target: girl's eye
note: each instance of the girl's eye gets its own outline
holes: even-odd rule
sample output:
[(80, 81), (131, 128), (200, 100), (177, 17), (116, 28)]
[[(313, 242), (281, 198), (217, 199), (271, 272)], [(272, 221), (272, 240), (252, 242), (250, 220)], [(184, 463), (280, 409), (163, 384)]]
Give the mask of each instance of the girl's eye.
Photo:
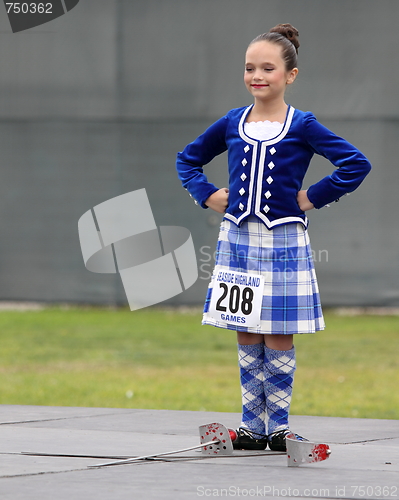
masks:
[(246, 68), (247, 73), (248, 72), (252, 71), (252, 68)]

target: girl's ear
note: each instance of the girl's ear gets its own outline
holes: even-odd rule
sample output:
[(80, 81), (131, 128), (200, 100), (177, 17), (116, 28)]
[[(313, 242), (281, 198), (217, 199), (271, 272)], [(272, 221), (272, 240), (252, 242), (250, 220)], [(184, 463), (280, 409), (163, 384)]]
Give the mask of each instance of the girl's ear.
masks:
[(292, 84), (295, 80), (298, 74), (298, 68), (294, 68), (288, 72), (288, 75), (286, 83), (287, 85)]

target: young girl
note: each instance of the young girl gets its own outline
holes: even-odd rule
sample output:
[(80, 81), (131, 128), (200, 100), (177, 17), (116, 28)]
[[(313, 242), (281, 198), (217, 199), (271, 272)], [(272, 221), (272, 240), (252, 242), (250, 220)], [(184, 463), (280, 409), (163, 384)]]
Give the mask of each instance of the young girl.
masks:
[[(239, 361), (243, 408), (241, 425), (237, 431), (234, 447), (244, 449), (265, 449), (268, 444), (271, 450), (286, 451), (285, 438), (289, 431), (288, 419), (295, 368), (294, 334), (309, 333), (325, 329), (308, 235), (306, 211), (324, 206), (357, 188), (372, 168), (365, 156), (353, 146), (318, 123), (313, 113), (296, 110), (285, 102), (285, 89), (297, 78), (298, 31), (289, 24), (280, 24), (265, 34), (260, 35), (251, 42), (246, 53), (244, 84), (254, 99), (253, 105), (232, 110), (212, 125), (199, 137), (178, 154), (177, 169), (182, 184), (199, 205), (224, 214), (218, 240), (215, 268), (205, 303), (203, 323), (237, 331)], [(207, 180), (202, 167), (227, 149), (230, 187), (219, 189)], [(316, 153), (327, 158), (337, 169), (306, 190), (300, 189), (312, 156)]]

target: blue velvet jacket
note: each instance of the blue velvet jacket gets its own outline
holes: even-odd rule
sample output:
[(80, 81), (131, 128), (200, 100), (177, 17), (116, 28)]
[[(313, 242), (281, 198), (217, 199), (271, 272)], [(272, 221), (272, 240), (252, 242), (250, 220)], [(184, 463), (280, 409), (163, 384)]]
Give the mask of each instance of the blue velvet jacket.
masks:
[(255, 215), (270, 228), (283, 224), (299, 222), (307, 226), (308, 222), (306, 215), (298, 206), (297, 196), (312, 157), (316, 153), (325, 157), (338, 168), (330, 175), (308, 188), (307, 195), (316, 208), (320, 208), (355, 190), (360, 184), (371, 169), (370, 163), (360, 151), (343, 139), (337, 136), (318, 122), (312, 113), (300, 111), (289, 105), (283, 129), (280, 134), (271, 140), (260, 141), (247, 136), (244, 130), (245, 119), (253, 105), (234, 109), (213, 124), (200, 136), (177, 155), (177, 168), (179, 177), (183, 185), (198, 204), (207, 209), (205, 202), (218, 188), (208, 181), (203, 171), (203, 166), (207, 164), (216, 156), (227, 150), (229, 171), (229, 203), (224, 217), (238, 225), (250, 215)]

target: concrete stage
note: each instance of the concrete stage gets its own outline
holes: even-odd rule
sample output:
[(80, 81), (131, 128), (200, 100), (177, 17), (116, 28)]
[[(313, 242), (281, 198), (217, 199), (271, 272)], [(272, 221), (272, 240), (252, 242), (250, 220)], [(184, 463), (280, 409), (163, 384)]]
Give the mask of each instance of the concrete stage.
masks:
[(221, 498), (335, 498), (358, 499), (399, 498), (399, 421), (295, 416), (291, 416), (291, 429), (313, 441), (329, 443), (332, 451), (331, 457), (323, 462), (288, 468), (286, 455), (273, 455), (269, 452), (255, 452), (235, 451), (232, 456), (208, 458), (196, 450), (153, 460), (105, 468), (87, 468), (110, 460), (101, 458), (65, 457), (25, 455), (25, 452), (67, 455), (83, 455), (97, 457), (127, 457), (154, 454), (199, 445), (198, 426), (216, 421), (233, 428), (238, 427), (240, 414), (155, 410), (16, 406), (2, 405), (0, 411), (0, 500), (71, 500), (90, 499), (103, 500)]

